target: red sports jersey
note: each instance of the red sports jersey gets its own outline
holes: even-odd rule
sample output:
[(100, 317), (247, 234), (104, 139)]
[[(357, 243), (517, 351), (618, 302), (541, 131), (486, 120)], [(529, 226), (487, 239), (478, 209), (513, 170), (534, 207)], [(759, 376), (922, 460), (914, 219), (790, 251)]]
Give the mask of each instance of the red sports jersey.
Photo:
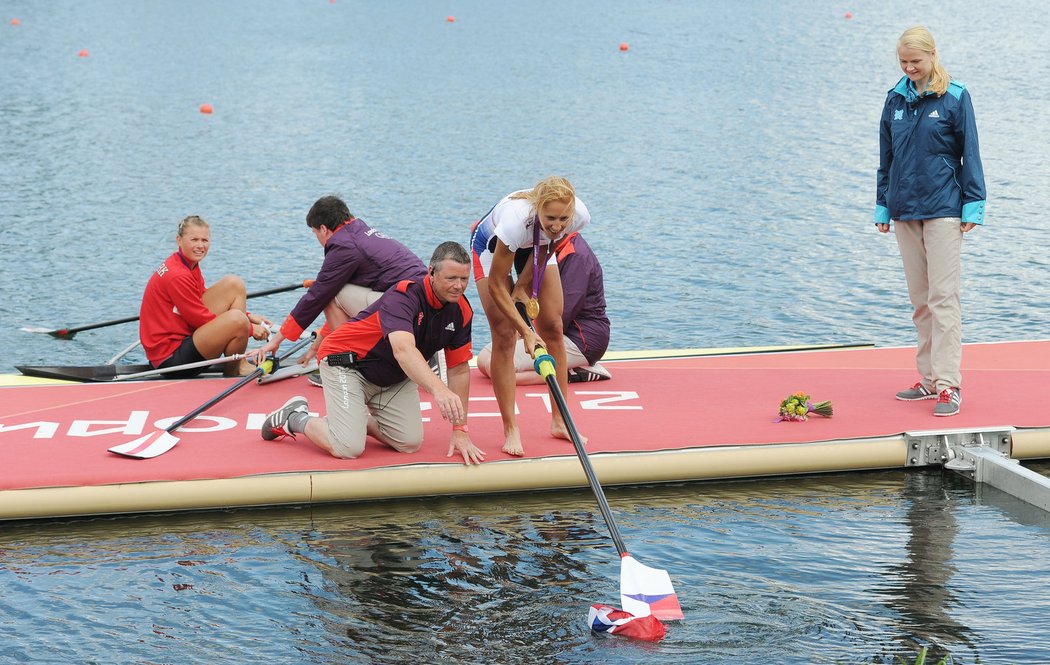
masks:
[(172, 355), (186, 337), (192, 335), (195, 330), (214, 319), (215, 315), (204, 306), (202, 296), (205, 291), (205, 282), (198, 264), (191, 266), (177, 250), (153, 273), (146, 286), (140, 311), (140, 339), (148, 359), (156, 368)]

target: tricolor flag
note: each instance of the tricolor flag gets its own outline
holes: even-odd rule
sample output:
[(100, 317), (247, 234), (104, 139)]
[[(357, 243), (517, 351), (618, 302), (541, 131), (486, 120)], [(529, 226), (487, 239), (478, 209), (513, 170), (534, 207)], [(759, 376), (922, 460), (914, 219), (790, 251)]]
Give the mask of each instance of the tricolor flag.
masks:
[(620, 587), (621, 601), (624, 610), (637, 617), (652, 615), (661, 620), (680, 620), (684, 618), (680, 605), (669, 576), (665, 570), (652, 568), (640, 563), (629, 554), (624, 554), (621, 558), (621, 583)]
[(589, 610), (588, 619), (591, 631), (649, 641), (657, 641), (665, 636), (665, 626), (653, 615), (639, 617), (607, 605), (599, 604), (593, 604)]

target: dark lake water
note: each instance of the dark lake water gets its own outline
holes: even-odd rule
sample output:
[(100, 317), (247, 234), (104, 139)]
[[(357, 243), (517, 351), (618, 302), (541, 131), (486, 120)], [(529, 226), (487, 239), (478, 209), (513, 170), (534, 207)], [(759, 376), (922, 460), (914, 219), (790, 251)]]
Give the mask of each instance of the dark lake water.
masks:
[[(212, 222), (214, 248), (202, 267), (209, 282), (232, 271), (257, 291), (314, 276), (322, 253), (303, 222), (311, 202), (328, 192), (344, 195), (352, 211), (425, 256), (443, 239), (467, 241), (470, 224), (503, 195), (555, 172), (570, 177), (595, 218), (586, 235), (603, 262), (615, 350), (834, 342), (913, 343), (910, 313), (895, 243), (871, 225), (879, 114), (886, 90), (899, 79), (894, 39), (914, 22), (932, 27), (947, 66), (973, 93), (989, 190), (988, 223), (964, 242), (964, 339), (973, 342), (1047, 338), (1050, 286), (1044, 221), (1050, 181), (1046, 158), (1050, 23), (1042, 3), (968, 0), (929, 7), (903, 2), (507, 2), (153, 1), (0, 3), (0, 373), (24, 363), (99, 364), (136, 339), (135, 326), (113, 326), (61, 341), (20, 331), (23, 326), (61, 327), (134, 316), (147, 275), (172, 249), (177, 220), (192, 213)], [(864, 662), (912, 661), (922, 645), (959, 663), (1048, 662), (1048, 524), (1010, 499), (931, 472), (870, 474), (609, 490), (626, 539), (643, 562), (670, 570), (688, 617), (655, 647), (592, 638), (583, 624), (589, 602), (615, 602), (616, 556), (590, 494), (577, 492), (298, 509), (0, 525), (0, 662), (400, 662), (411, 656), (426, 662)], [(252, 309), (282, 318), (298, 296), (292, 293), (259, 301)]]

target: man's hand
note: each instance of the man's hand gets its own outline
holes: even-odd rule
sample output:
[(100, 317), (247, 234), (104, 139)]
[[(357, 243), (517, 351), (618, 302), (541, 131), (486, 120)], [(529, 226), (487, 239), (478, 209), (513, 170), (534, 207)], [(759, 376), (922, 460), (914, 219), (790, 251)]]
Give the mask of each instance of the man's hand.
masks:
[(465, 465), (480, 464), (485, 459), (485, 453), (473, 444), (467, 432), (459, 430), (453, 430), (450, 441), (447, 457), (453, 456), (454, 452), (458, 452), (462, 457)]
[(459, 396), (442, 383), (432, 394), (435, 403), (443, 419), (451, 423), (462, 422), (465, 420), (467, 415)]
[(297, 360), (298, 364), (305, 366), (316, 357), (318, 350), (323, 339), (319, 334), (306, 352)]
[(246, 360), (253, 364), (258, 365), (265, 360), (267, 356), (277, 350), (283, 338), (281, 334), (277, 333), (264, 345), (256, 349), (246, 350), (245, 355)]

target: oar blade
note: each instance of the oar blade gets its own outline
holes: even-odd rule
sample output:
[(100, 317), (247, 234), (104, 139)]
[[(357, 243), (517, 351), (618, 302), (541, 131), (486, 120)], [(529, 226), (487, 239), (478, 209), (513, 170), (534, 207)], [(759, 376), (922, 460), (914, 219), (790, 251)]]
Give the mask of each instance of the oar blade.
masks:
[(29, 326), (20, 328), (20, 330), (26, 332), (38, 334), (46, 334), (59, 339), (73, 339), (77, 331), (71, 331), (65, 328), (61, 329), (50, 329), (41, 327)]
[(666, 627), (654, 615), (636, 616), (628, 612), (604, 604), (596, 603), (591, 606), (588, 615), (588, 624), (591, 630), (595, 633), (646, 641), (658, 641), (666, 635)]
[(109, 452), (119, 455), (139, 459), (148, 459), (159, 456), (174, 447), (180, 440), (169, 431), (161, 431), (157, 433), (151, 433), (127, 443), (108, 448)]
[(624, 610), (636, 616), (652, 615), (661, 620), (682, 620), (684, 616), (668, 573), (664, 570), (649, 567), (639, 562), (630, 555), (626, 553), (621, 559), (621, 602)]

